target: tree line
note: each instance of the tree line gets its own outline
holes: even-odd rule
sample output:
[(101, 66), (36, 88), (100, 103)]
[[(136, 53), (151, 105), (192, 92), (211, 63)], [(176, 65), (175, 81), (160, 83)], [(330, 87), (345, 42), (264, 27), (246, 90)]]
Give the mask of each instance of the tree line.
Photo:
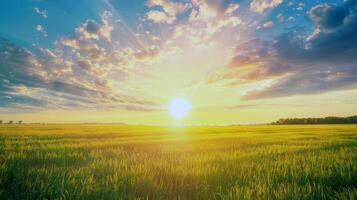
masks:
[(7, 121), (9, 122), (5, 122), (2, 120), (0, 120), (0, 124), (17, 124), (15, 123), (20, 124), (24, 123), (23, 122), (22, 120), (15, 122), (12, 120)]
[(286, 118), (280, 119), (277, 121), (272, 123), (270, 123), (275, 125), (284, 124), (357, 124), (357, 114), (356, 116), (344, 117), (335, 117), (315, 118)]

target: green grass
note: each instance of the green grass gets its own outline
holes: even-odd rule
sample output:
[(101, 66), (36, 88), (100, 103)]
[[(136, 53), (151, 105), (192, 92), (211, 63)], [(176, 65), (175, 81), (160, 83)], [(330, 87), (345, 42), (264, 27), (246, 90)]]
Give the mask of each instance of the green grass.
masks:
[(357, 199), (357, 125), (292, 126), (238, 126), (216, 127), (160, 127), (138, 126), (86, 125), (2, 125), (0, 129), (0, 199), (171, 199)]

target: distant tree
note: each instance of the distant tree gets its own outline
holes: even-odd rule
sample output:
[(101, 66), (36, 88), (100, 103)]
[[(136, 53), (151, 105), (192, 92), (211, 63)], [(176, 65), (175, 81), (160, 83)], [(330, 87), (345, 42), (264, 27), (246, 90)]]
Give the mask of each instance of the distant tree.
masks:
[(17, 124), (22, 124), (22, 120), (21, 120), (17, 122), (19, 123)]
[(4, 121), (0, 120), (0, 124), (4, 123), (2, 122)]
[(353, 124), (357, 124), (357, 116), (352, 116), (347, 118), (349, 122), (349, 123)]
[(9, 124), (13, 124), (13, 121), (11, 120), (10, 119)]
[(357, 124), (357, 116), (345, 117), (333, 117), (329, 116), (331, 117), (319, 118), (293, 118), (279, 119), (278, 121), (271, 123), (274, 124)]

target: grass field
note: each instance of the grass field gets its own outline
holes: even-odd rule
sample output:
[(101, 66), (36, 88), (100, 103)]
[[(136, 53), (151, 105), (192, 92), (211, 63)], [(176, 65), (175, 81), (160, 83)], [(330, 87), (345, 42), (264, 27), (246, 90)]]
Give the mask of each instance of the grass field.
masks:
[(0, 199), (357, 199), (357, 125), (285, 126), (238, 126), (216, 127), (161, 127), (139, 126), (85, 125), (4, 125), (0, 127)]

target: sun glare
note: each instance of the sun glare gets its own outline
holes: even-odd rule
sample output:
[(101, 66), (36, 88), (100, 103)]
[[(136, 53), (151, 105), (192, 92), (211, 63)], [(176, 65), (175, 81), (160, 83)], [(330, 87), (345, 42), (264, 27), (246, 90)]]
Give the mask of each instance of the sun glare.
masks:
[(183, 117), (186, 116), (190, 108), (190, 106), (187, 100), (182, 98), (175, 98), (173, 99), (172, 99), (168, 108), (172, 116), (178, 119)]

